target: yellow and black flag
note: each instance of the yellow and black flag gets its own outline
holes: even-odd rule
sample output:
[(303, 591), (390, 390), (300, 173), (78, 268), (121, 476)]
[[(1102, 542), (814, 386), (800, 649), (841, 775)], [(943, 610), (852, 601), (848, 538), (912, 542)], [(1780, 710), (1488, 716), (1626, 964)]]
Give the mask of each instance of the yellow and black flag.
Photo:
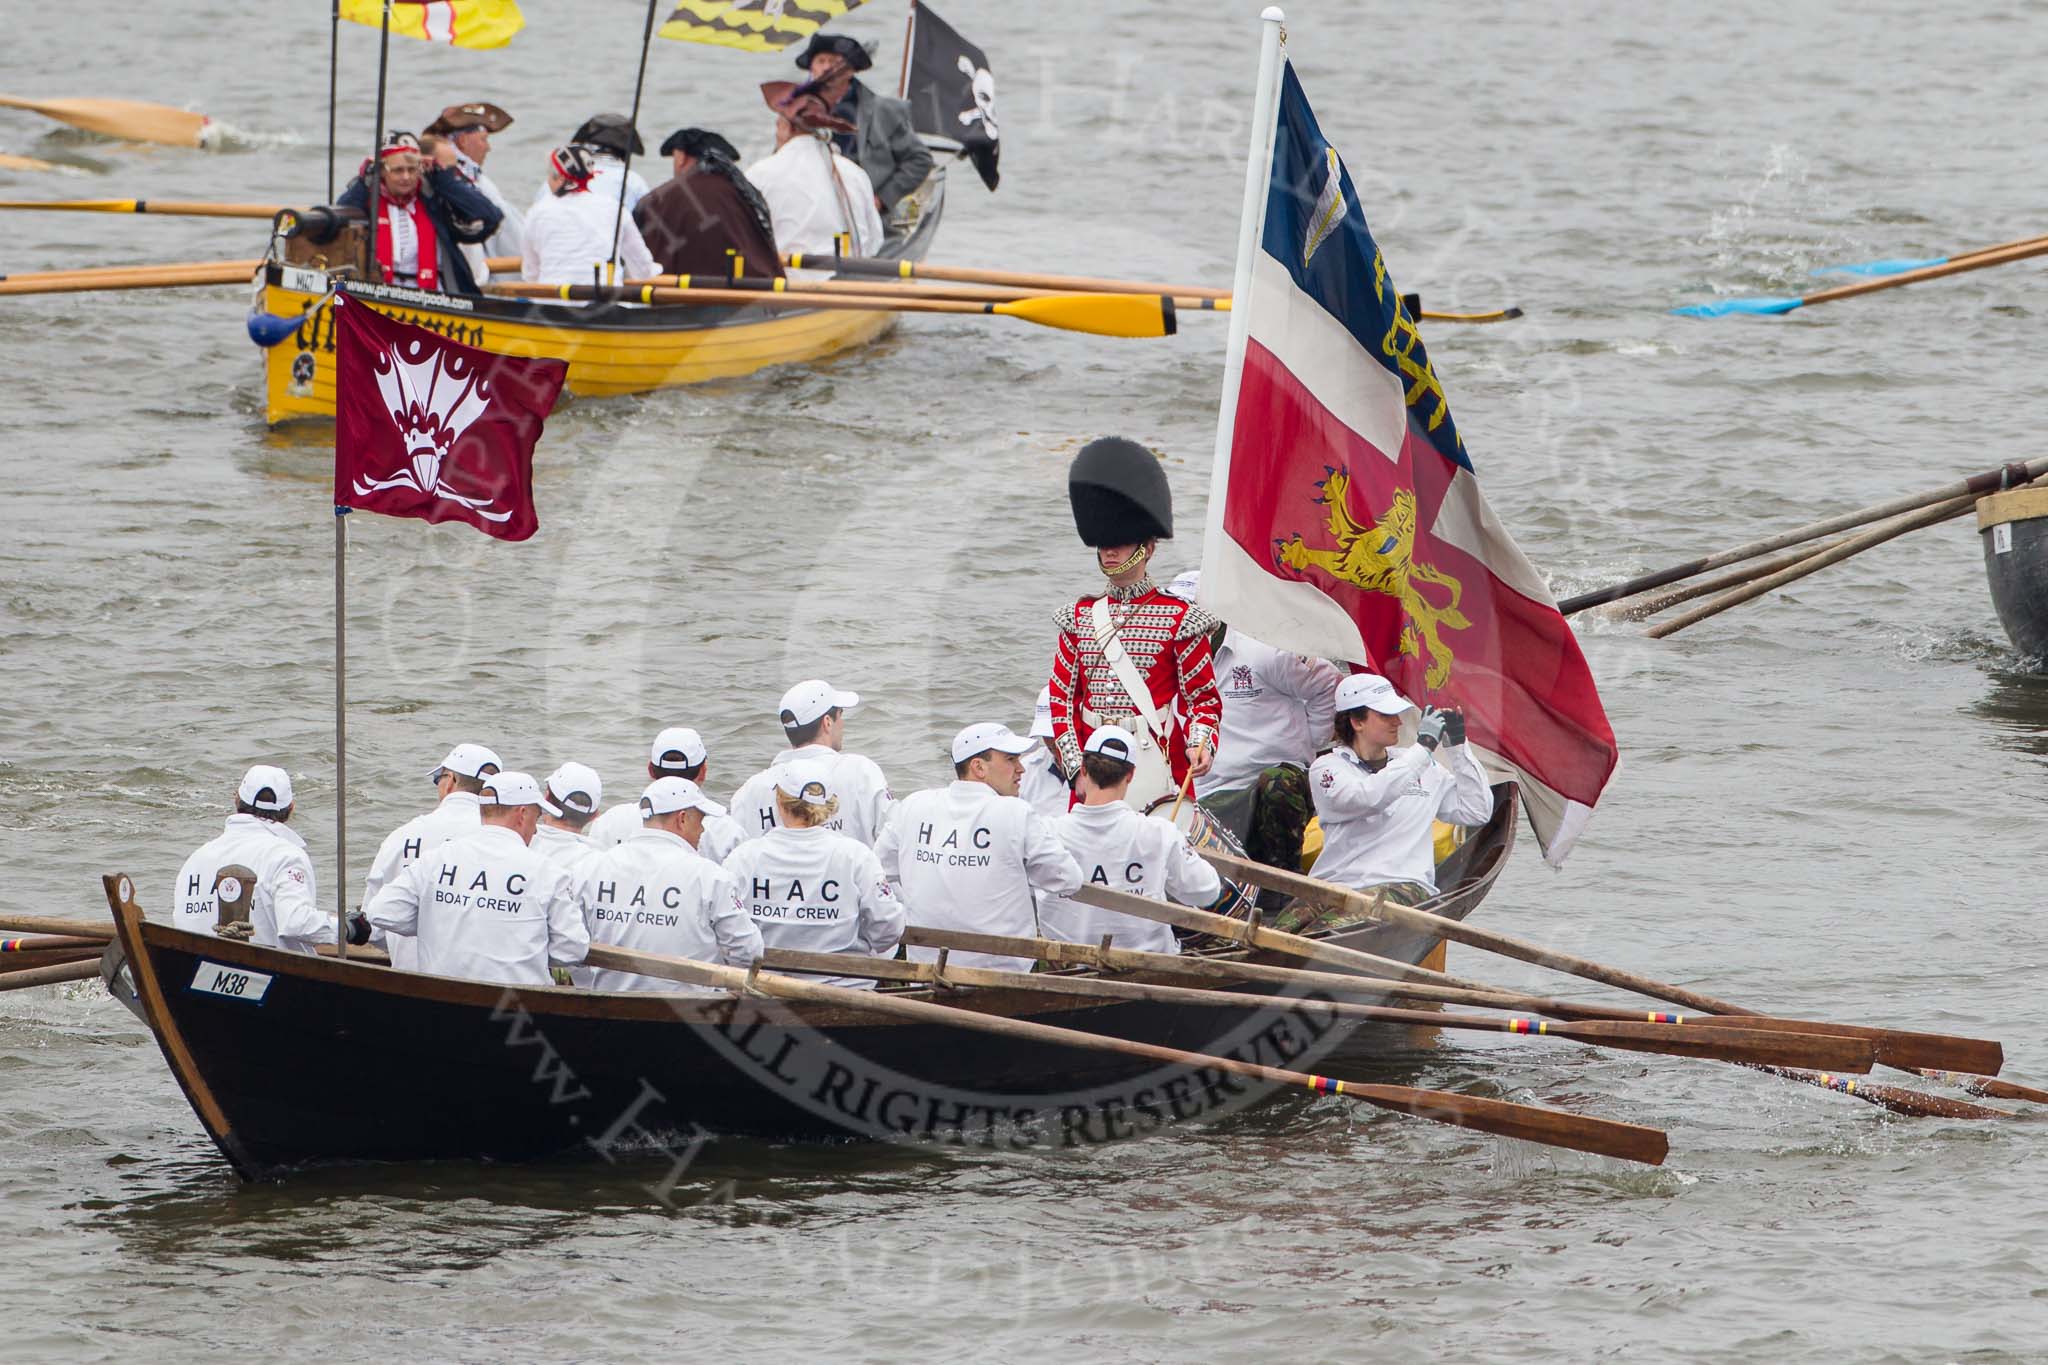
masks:
[(679, 0), (676, 10), (659, 30), (660, 35), (670, 39), (732, 47), (747, 51), (776, 52), (807, 39), (828, 22), (858, 7), (865, 0)]
[[(467, 48), (493, 48), (505, 46), (524, 24), (517, 0), (395, 0), (391, 7), (391, 34)], [(340, 0), (339, 17), (371, 27), (381, 27), (384, 13), (383, 0)]]

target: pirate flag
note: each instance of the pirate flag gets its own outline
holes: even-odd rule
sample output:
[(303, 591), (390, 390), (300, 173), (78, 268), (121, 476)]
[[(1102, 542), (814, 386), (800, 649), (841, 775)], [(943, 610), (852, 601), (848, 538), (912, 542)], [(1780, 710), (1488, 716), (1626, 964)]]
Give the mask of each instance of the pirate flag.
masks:
[(982, 50), (966, 41), (927, 5), (912, 1), (908, 64), (903, 93), (912, 106), (914, 128), (920, 133), (959, 143), (961, 155), (971, 158), (983, 182), (992, 191), (998, 186), (999, 135), (995, 102), (995, 84)]

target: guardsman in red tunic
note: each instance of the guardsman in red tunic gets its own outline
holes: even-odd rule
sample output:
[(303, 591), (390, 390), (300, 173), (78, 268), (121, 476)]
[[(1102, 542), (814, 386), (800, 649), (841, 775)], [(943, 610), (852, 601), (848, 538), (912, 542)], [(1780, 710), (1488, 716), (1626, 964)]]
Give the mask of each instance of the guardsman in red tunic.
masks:
[(1106, 437), (1085, 445), (1070, 468), (1069, 491), (1079, 537), (1097, 551), (1098, 566), (1109, 581), (1104, 589), (1060, 608), (1058, 644), (1050, 683), (1054, 737), (1065, 772), (1080, 771), (1082, 747), (1097, 727), (1112, 723), (1130, 731), (1138, 742), (1138, 771), (1126, 800), (1141, 810), (1211, 765), (1221, 718), (1221, 700), (1213, 674), (1209, 634), (1219, 623), (1201, 608), (1161, 591), (1149, 576), (1149, 562), (1159, 538), (1172, 538), (1171, 496), (1165, 472), (1152, 452), (1127, 439)]

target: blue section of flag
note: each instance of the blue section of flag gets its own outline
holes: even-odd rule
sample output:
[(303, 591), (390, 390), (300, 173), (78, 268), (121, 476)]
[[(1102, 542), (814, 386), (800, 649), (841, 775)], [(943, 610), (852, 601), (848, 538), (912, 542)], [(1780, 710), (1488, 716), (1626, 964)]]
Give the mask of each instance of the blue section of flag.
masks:
[[(1409, 427), (1448, 460), (1470, 471), (1471, 466), (1412, 320), (1399, 318), (1399, 292), (1390, 272), (1376, 281), (1375, 263), (1380, 254), (1341, 156), (1335, 161), (1290, 62), (1283, 65), (1272, 166), (1261, 247), (1290, 273), (1296, 285), (1346, 327), (1368, 357), (1398, 378), (1408, 396)], [(1338, 177), (1341, 199), (1329, 192), (1332, 172)], [(1419, 371), (1430, 373), (1425, 384)]]

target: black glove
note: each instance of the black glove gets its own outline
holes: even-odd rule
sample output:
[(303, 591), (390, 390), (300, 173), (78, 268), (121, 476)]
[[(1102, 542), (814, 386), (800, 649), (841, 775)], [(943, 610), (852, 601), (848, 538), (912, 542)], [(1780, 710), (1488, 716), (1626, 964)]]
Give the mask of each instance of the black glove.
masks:
[(1443, 740), (1448, 724), (1447, 713), (1432, 707), (1424, 710), (1418, 729), (1416, 742), (1427, 750), (1434, 751)]
[(364, 913), (359, 910), (349, 916), (347, 922), (348, 928), (347, 943), (352, 946), (364, 946), (370, 941), (371, 927)]
[(1465, 743), (1467, 739), (1465, 719), (1461, 710), (1451, 710), (1446, 713), (1446, 724), (1444, 741), (1445, 747), (1456, 747)]

